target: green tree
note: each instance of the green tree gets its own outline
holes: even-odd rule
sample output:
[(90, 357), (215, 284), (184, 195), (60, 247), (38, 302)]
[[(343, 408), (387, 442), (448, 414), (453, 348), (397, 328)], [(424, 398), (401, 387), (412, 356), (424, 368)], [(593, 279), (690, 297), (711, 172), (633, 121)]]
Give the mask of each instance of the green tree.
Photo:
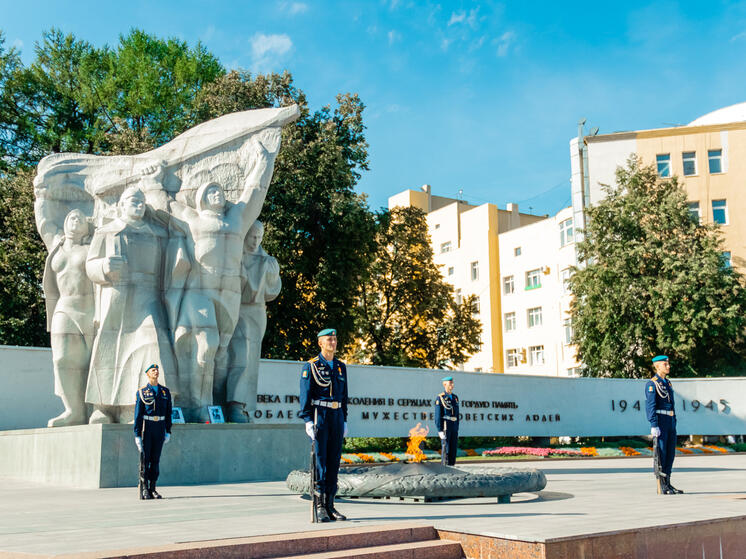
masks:
[(46, 255), (46, 250), (36, 230), (33, 209), (34, 198), (32, 181), (34, 173), (31, 169), (18, 168), (12, 173), (0, 175), (0, 309), (0, 343), (9, 345), (34, 346), (49, 346), (49, 337), (46, 331), (46, 314), (41, 291), (41, 285)]
[(231, 72), (205, 87), (200, 97), (199, 111), (202, 118), (213, 118), (229, 112), (298, 103), (301, 113), (300, 119), (283, 129), (282, 146), (275, 163), (275, 172), (260, 219), (267, 225), (263, 247), (280, 262), (283, 287), (277, 300), (268, 305), (268, 326), (263, 345), (263, 355), (270, 358), (307, 359), (317, 352), (316, 333), (326, 326), (337, 327), (341, 348), (352, 339), (354, 324), (353, 310), (356, 292), (367, 276), (367, 270), (374, 248), (374, 221), (364, 197), (354, 193), (354, 187), (368, 163), (363, 121), (364, 105), (356, 95), (338, 95), (335, 109), (327, 106), (311, 114), (304, 93), (296, 88), (289, 73), (252, 76), (246, 72)]
[(667, 353), (674, 363), (675, 375), (723, 374), (743, 364), (744, 347), (743, 338), (746, 297), (741, 275), (725, 263), (721, 235), (717, 225), (700, 225), (691, 218), (685, 192), (676, 179), (659, 179), (653, 166), (644, 166), (633, 156), (626, 167), (617, 169), (617, 185), (605, 187), (606, 198), (596, 206), (589, 208), (584, 238), (577, 246), (579, 261), (586, 264), (576, 270), (570, 282), (575, 298), (572, 308), (574, 339), (587, 375), (638, 378), (649, 375), (651, 357), (659, 353)]
[(433, 255), (424, 212), (415, 207), (399, 208), (379, 213), (377, 222), (375, 258), (371, 266), (369, 280), (360, 285), (355, 310), (357, 339), (355, 345), (346, 352), (351, 360), (369, 364), (437, 368), (452, 368), (466, 361), (467, 357), (479, 349), (481, 324), (473, 315), (474, 297), (468, 297), (459, 304), (454, 301), (452, 287), (444, 281), (433, 260)]

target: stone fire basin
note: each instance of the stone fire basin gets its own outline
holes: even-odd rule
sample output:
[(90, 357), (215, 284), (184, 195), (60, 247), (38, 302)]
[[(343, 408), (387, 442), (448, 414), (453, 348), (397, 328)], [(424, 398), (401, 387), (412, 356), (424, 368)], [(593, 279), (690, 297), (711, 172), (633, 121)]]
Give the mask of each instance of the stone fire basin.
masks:
[[(508, 502), (510, 495), (515, 493), (540, 491), (546, 487), (546, 476), (539, 470), (526, 468), (470, 466), (466, 468), (450, 467), (435, 463), (396, 463), (384, 466), (367, 466), (344, 468), (340, 469), (337, 495), (341, 497), (421, 497), (426, 499), (453, 498), (498, 497), (499, 502)], [(288, 475), (286, 482), (291, 491), (302, 494), (309, 494), (310, 472), (295, 470)]]

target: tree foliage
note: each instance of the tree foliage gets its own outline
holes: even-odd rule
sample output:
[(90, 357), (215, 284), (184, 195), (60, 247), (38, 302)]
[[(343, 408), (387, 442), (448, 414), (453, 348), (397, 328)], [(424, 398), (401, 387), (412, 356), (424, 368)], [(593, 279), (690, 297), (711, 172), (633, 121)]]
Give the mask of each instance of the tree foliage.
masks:
[(690, 215), (685, 192), (676, 179), (658, 179), (655, 168), (643, 166), (633, 156), (626, 167), (617, 169), (617, 185), (605, 187), (606, 199), (588, 210), (588, 221), (583, 240), (577, 245), (579, 261), (586, 264), (575, 271), (570, 283), (575, 297), (572, 308), (574, 339), (587, 375), (640, 378), (649, 374), (651, 357), (660, 353), (670, 355), (676, 376), (728, 373), (743, 363), (746, 296), (741, 275), (728, 266), (724, 258), (721, 234), (717, 225), (700, 225)]
[(444, 281), (433, 260), (433, 255), (424, 212), (414, 207), (394, 209), (380, 213), (377, 221), (375, 258), (371, 264), (370, 279), (360, 285), (355, 308), (356, 339), (354, 346), (347, 350), (351, 360), (378, 365), (387, 365), (438, 368), (452, 368), (462, 363), (479, 348), (481, 324), (472, 314), (473, 297), (467, 298), (459, 304), (454, 301), (452, 287)]

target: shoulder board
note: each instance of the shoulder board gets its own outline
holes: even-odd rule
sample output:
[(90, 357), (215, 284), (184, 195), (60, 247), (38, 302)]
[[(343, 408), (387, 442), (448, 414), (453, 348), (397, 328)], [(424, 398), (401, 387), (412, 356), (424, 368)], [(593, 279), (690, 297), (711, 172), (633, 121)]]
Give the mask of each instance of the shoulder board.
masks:
[(319, 357), (317, 356), (307, 361), (310, 363), (314, 363), (319, 361)]
[(442, 392), (437, 395), (439, 396), (444, 396), (445, 394), (445, 392)]

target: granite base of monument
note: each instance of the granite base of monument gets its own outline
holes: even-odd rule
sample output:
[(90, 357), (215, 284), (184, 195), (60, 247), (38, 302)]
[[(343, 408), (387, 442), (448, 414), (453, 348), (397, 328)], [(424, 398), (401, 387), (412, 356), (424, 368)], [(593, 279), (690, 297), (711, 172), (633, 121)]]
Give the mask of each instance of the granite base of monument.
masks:
[[(303, 425), (186, 424), (173, 426), (171, 441), (164, 447), (160, 465), (160, 485), (239, 482), (265, 480), (284, 480), (290, 471), (307, 466), (308, 457), (308, 441)], [(66, 427), (0, 431), (0, 477), (79, 488), (133, 487), (137, 485), (138, 456), (131, 424), (101, 424)]]

